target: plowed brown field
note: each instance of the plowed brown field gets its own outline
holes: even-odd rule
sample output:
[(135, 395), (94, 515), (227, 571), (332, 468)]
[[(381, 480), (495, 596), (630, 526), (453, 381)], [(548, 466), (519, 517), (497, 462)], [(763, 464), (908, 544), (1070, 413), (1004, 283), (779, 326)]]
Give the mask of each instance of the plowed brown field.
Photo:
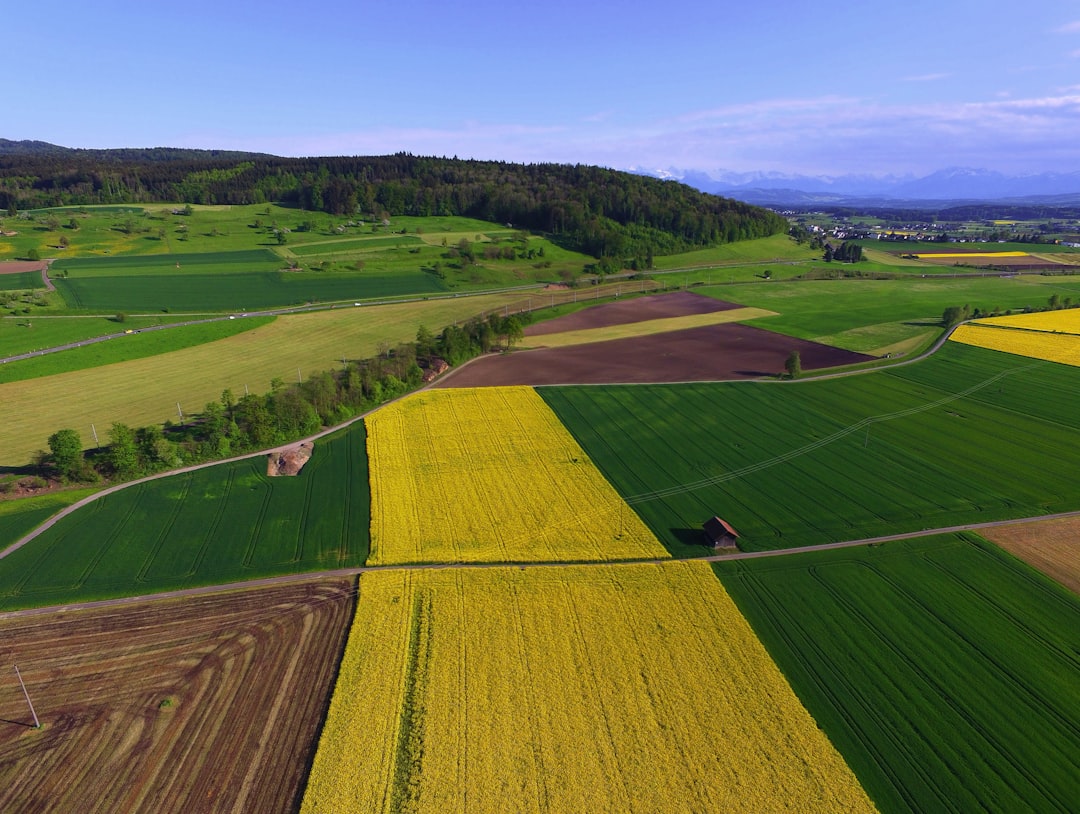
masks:
[(1006, 525), (980, 530), (982, 535), (1047, 574), (1080, 595), (1080, 518), (1072, 517)]
[[(287, 812), (296, 810), (354, 608), (353, 582), (337, 580), (78, 611), (0, 619), (3, 662), (0, 672), (0, 812)], [(10, 662), (17, 662), (43, 728), (36, 730)]]
[(627, 383), (656, 383), (729, 380), (773, 376), (783, 372), (786, 359), (792, 351), (799, 351), (802, 369), (806, 371), (870, 361), (868, 356), (735, 323), (727, 323), (665, 333), (564, 347), (538, 349), (480, 358), (436, 383), (437, 387)]
[(716, 312), (737, 309), (743, 306), (688, 292), (674, 292), (644, 297), (630, 298), (585, 309), (571, 314), (530, 325), (524, 329), (524, 336), (530, 337), (577, 330), (599, 328), (651, 320)]

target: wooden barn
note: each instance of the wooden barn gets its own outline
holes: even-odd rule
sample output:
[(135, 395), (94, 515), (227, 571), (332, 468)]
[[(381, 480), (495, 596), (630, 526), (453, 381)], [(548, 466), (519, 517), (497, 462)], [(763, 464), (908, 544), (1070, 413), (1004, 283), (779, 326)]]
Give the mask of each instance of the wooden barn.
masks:
[(732, 550), (737, 549), (738, 534), (731, 525), (717, 515), (703, 523), (703, 528), (707, 544), (714, 549), (723, 550)]

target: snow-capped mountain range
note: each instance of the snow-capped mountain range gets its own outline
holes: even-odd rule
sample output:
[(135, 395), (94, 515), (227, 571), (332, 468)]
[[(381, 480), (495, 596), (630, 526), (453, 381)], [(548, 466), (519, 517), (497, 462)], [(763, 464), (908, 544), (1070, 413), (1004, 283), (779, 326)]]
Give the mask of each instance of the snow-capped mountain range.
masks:
[(629, 171), (665, 179), (677, 180), (703, 191), (735, 198), (757, 204), (822, 204), (877, 200), (894, 203), (922, 201), (996, 201), (1040, 199), (1044, 203), (1080, 203), (1080, 172), (1051, 172), (1014, 176), (984, 169), (948, 168), (920, 177), (912, 175), (865, 175), (813, 176), (763, 172), (740, 173), (721, 170), (709, 171), (690, 169), (648, 169), (633, 167)]

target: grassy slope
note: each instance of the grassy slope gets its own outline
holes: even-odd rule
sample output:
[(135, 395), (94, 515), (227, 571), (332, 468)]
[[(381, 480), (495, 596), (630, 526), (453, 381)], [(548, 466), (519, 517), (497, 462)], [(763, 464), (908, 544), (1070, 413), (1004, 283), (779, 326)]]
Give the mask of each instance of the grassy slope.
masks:
[(977, 538), (956, 536), (765, 560), (716, 564), (721, 579), (805, 704), (848, 761), (882, 812), (963, 811), (1068, 811), (1080, 797), (1079, 751), (1080, 695), (1075, 691), (1080, 649), (1080, 600), (1032, 569)]
[(0, 425), (0, 464), (26, 463), (36, 450), (43, 449), (50, 434), (63, 427), (74, 427), (86, 438), (93, 422), (101, 433), (117, 420), (137, 426), (176, 418), (177, 401), (186, 414), (197, 411), (227, 388), (240, 395), (246, 386), (253, 392), (264, 392), (273, 378), (291, 379), (340, 366), (342, 357), (356, 359), (376, 355), (380, 341), (399, 342), (414, 339), (420, 323), (434, 330), (516, 300), (520, 295), (500, 294), (481, 297), (457, 298), (369, 308), (350, 308), (278, 317), (272, 324), (225, 339), (148, 358), (0, 386), (0, 401), (5, 407), (5, 419)]
[[(545, 388), (540, 391), (599, 467), (673, 553), (702, 553), (700, 525), (711, 515), (720, 514), (738, 529), (747, 550), (780, 548), (1080, 508), (1080, 489), (1071, 473), (1080, 472), (1080, 419), (1064, 418), (1055, 412), (1080, 398), (1080, 378), (1072, 368), (958, 347), (950, 343), (938, 356), (895, 374), (885, 371), (830, 381), (658, 386)], [(966, 397), (957, 395), (974, 384), (981, 388)], [(1017, 401), (1046, 408), (1015, 409)]]
[(313, 457), (297, 477), (268, 478), (262, 456), (140, 484), (99, 499), (66, 518), (27, 545), (0, 561), (0, 608), (26, 607), (137, 594), (363, 564), (368, 552), (369, 500), (363, 424), (359, 421), (348, 430), (316, 443)]
[[(0, 367), (0, 383), (22, 381), (151, 357), (225, 339), (272, 323), (276, 317), (254, 317), (246, 319), (229, 320), (129, 335), (65, 351), (7, 363)], [(118, 324), (113, 322), (113, 330), (139, 330), (138, 324), (149, 320), (133, 320)]]

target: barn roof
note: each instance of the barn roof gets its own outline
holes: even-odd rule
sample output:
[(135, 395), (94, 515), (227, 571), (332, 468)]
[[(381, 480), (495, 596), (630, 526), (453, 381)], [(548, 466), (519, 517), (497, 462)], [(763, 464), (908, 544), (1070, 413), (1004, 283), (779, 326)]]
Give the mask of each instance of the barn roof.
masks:
[(735, 538), (740, 536), (731, 525), (717, 515), (704, 522), (703, 529), (714, 539), (723, 535), (729, 535)]

